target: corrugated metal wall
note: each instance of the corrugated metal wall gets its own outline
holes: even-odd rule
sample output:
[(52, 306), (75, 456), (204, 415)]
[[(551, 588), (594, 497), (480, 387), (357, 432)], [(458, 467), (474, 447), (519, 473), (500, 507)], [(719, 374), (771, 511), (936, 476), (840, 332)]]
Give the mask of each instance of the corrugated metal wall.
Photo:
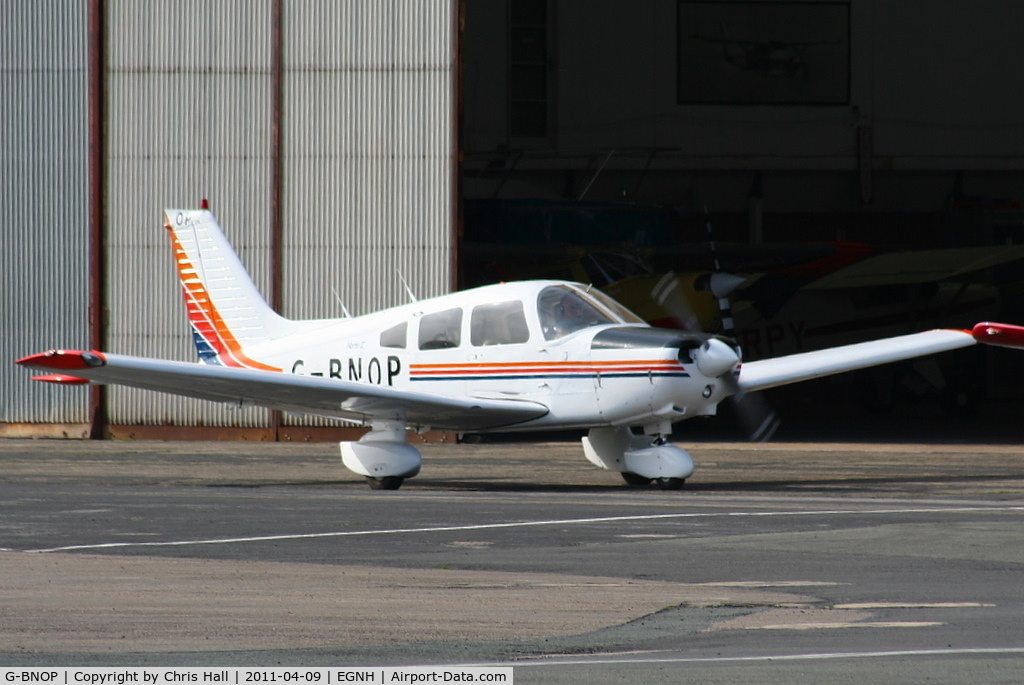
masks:
[[(338, 297), (354, 315), (409, 301), (399, 273), (420, 298), (448, 292), (451, 283), (453, 143), (453, 2), (449, 0), (351, 0), (339, 3), (328, 1), (285, 5), (285, 65), (284, 312), (288, 317), (311, 318), (343, 315)], [(286, 422), (294, 425), (331, 424), (322, 419), (288, 416)]]
[[(299, 318), (339, 315), (332, 286), (356, 313), (400, 301), (402, 292), (394, 270), (399, 269), (422, 296), (443, 292), (449, 284), (451, 168), (451, 2), (360, 2), (284, 3), (284, 254), (284, 315)], [(247, 3), (179, 3), (171, 14), (125, 2), (123, 16), (111, 5), (109, 34), (137, 36), (120, 51), (110, 50), (110, 202), (112, 262), (137, 260), (140, 272), (156, 274), (151, 296), (139, 299), (137, 287), (111, 293), (111, 340), (155, 356), (190, 359), (192, 355), (162, 230), (138, 231), (145, 206), (158, 213), (164, 202), (191, 204), (208, 195), (214, 210), (265, 294), (269, 294), (270, 7)], [(262, 410), (232, 411), (206, 404), (119, 390), (110, 396), (111, 423), (264, 425)], [(123, 150), (114, 122), (126, 125)], [(117, 196), (138, 198), (119, 210)], [(146, 140), (146, 131), (160, 130), (160, 140)], [(129, 314), (119, 325), (115, 305)], [(157, 302), (159, 310), (147, 315), (148, 301)]]
[[(108, 348), (118, 352), (192, 361), (195, 357), (163, 219), (164, 207), (196, 207), (205, 196), (262, 290), (268, 292), (270, 273), (269, 229), (270, 27), (269, 2), (186, 0), (138, 3), (133, 0), (107, 0), (107, 94)], [(112, 424), (259, 426), (268, 423), (265, 409), (235, 410), (227, 406), (118, 387), (109, 388), (109, 419)]]
[[(443, 292), (451, 285), (453, 149), (453, 0), (352, 0), (283, 3), (283, 194), (283, 314), (297, 318), (339, 315), (334, 288), (353, 312), (365, 312), (404, 300), (399, 270), (421, 298)], [(106, 350), (189, 361), (195, 358), (162, 218), (164, 207), (195, 207), (205, 196), (267, 299), (271, 293), (272, 121), (272, 1), (228, 0), (105, 0), (105, 132)], [(0, 5), (6, 40), (2, 42), (3, 197), (11, 230), (4, 232), (3, 356), (5, 360), (57, 345), (88, 347), (87, 3), (25, 1)], [(112, 386), (107, 392), (110, 425), (264, 427), (271, 424), (267, 410), (244, 410)], [(3, 390), (2, 421), (87, 421), (88, 401), (85, 389), (55, 388), (28, 381), (29, 372), (0, 374)]]
[(31, 373), (13, 366), (13, 359), (56, 346), (88, 347), (87, 92), (87, 16), (85, 3), (69, 3), (62, 0), (23, 0), (0, 3), (0, 24), (4, 33), (0, 45), (0, 209), (5, 224), (0, 236), (0, 270), (3, 286), (0, 308), (0, 423), (71, 423), (87, 422), (88, 396), (85, 388), (63, 388), (30, 381)]
[(298, 319), (342, 315), (332, 287), (355, 315), (408, 300), (397, 273), (401, 272), (419, 298), (447, 292), (451, 283), (453, 60), (453, 0), (328, 0), (310, 3), (285, 3), (285, 191), (284, 314)]

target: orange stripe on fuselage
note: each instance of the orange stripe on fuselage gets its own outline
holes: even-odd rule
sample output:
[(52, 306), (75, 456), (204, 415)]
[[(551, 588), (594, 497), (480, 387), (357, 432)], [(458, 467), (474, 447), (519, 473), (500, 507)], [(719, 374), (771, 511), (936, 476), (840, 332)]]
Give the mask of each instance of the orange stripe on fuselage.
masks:
[(683, 368), (679, 361), (657, 359), (655, 360), (640, 360), (573, 362), (566, 361), (544, 362), (502, 362), (427, 364), (410, 364), (410, 372), (419, 375), (442, 375), (455, 372), (491, 373), (495, 374), (511, 372), (522, 373), (550, 371), (571, 372), (598, 372), (651, 371), (675, 371)]
[(168, 222), (165, 226), (169, 232), (176, 264), (185, 300), (188, 318), (198, 332), (216, 351), (222, 362), (227, 366), (250, 368), (280, 372), (281, 368), (275, 367), (253, 360), (243, 353), (241, 346), (213, 304), (198, 271), (189, 259), (186, 252), (177, 238), (175, 231)]
[(573, 361), (533, 361), (511, 362), (475, 362), (420, 364), (410, 364), (411, 368), (424, 369), (446, 369), (492, 367), (506, 367), (510, 368), (527, 367), (550, 368), (562, 368), (568, 366), (584, 366), (590, 368), (594, 368), (618, 366), (625, 364), (652, 365), (657, 366), (679, 366), (679, 362), (673, 360), (657, 359), (651, 360), (624, 360), (579, 362)]

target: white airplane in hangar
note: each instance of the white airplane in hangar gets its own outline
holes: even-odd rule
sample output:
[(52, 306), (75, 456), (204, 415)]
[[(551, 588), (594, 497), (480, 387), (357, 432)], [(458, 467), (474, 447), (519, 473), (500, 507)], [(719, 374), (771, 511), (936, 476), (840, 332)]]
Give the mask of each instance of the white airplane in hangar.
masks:
[(745, 363), (735, 342), (721, 336), (654, 328), (594, 287), (566, 281), (538, 280), (495, 284), (423, 300), (356, 317), (318, 320), (288, 320), (267, 306), (209, 209), (166, 209), (166, 221), (200, 364), (93, 351), (53, 350), (18, 359), (20, 365), (49, 371), (35, 379), (65, 384), (117, 384), (205, 399), (337, 418), (370, 428), (359, 440), (339, 443), (344, 465), (378, 489), (394, 489), (421, 470), (421, 454), (406, 441), (406, 430), (440, 429), (460, 433), (590, 429), (582, 441), (585, 457), (598, 467), (620, 472), (631, 486), (657, 482), (664, 489), (678, 489), (695, 468), (688, 452), (666, 441), (676, 421), (715, 414), (718, 405), (731, 396), (838, 373), (984, 343), (1024, 349), (1024, 327), (981, 322), (971, 330), (936, 330)]

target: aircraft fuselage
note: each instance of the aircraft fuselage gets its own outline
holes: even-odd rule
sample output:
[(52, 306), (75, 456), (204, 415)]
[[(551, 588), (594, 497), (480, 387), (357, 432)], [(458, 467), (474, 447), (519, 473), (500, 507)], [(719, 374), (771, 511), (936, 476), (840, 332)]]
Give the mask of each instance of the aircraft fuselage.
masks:
[[(593, 426), (595, 415), (606, 425), (648, 425), (715, 413), (716, 404), (729, 394), (723, 383), (704, 377), (686, 353), (707, 336), (651, 328), (641, 323), (607, 319), (562, 333), (547, 328), (538, 304), (546, 292), (588, 298), (582, 286), (559, 282), (525, 282), (490, 286), (405, 305), (363, 317), (331, 320), (315, 331), (301, 332), (301, 346), (292, 338), (249, 348), (249, 356), (288, 373), (343, 380), (444, 396), (513, 399), (540, 403), (549, 408), (547, 415), (520, 425), (520, 429)], [(511, 317), (511, 321), (499, 322), (500, 316)]]

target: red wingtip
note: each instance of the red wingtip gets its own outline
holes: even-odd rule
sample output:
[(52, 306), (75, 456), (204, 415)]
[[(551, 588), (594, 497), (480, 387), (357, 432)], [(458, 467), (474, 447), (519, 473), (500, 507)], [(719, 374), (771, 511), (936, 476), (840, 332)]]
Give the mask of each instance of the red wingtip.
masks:
[(991, 345), (1011, 348), (1024, 349), (1024, 327), (1007, 324), (984, 322), (975, 325), (971, 332), (974, 338), (979, 342)]
[(103, 354), (96, 351), (62, 350), (49, 350), (49, 351), (28, 356), (16, 361), (21, 366), (59, 370), (76, 370), (92, 368), (105, 365), (106, 360)]
[(87, 379), (63, 374), (50, 374), (46, 375), (33, 376), (32, 380), (63, 385), (86, 385), (91, 382)]

